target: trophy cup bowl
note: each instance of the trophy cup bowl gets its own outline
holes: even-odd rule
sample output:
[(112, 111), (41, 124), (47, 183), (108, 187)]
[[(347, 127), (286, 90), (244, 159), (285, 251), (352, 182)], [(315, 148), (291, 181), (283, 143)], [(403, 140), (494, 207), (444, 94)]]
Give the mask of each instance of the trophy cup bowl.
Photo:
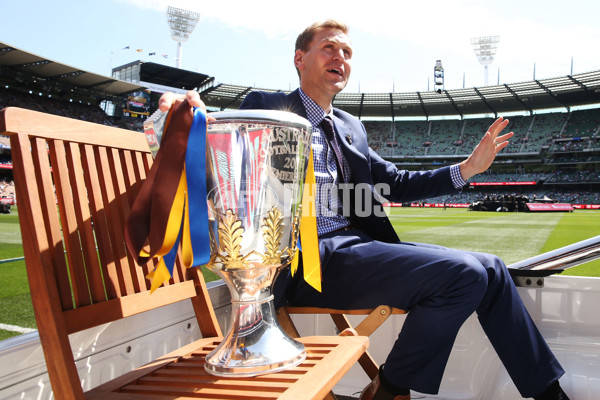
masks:
[(211, 113), (212, 120), (207, 127), (206, 141), (207, 193), (211, 258), (207, 266), (221, 277), (230, 291), (232, 307), (230, 328), (220, 345), (206, 356), (205, 368), (209, 373), (219, 376), (251, 376), (279, 371), (299, 364), (306, 358), (305, 346), (287, 335), (277, 323), (273, 300), (272, 285), (281, 269), (290, 263), (296, 251), (304, 181), (310, 150), (312, 127), (307, 120), (289, 112), (266, 110), (241, 110)]

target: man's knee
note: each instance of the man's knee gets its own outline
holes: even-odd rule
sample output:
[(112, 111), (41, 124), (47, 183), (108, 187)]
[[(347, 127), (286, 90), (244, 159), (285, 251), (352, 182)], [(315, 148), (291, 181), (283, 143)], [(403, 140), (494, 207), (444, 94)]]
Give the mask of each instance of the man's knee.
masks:
[(457, 259), (458, 265), (455, 267), (460, 271), (458, 275), (460, 282), (456, 282), (463, 287), (467, 296), (473, 299), (473, 301), (476, 305), (483, 297), (488, 285), (488, 273), (484, 265), (476, 258), (468, 254), (466, 254), (458, 260)]
[(485, 269), (487, 273), (488, 279), (488, 284), (493, 284), (494, 282), (507, 280), (511, 282), (510, 274), (505, 264), (501, 258), (493, 254), (483, 253), (473, 253), (474, 257), (478, 260)]

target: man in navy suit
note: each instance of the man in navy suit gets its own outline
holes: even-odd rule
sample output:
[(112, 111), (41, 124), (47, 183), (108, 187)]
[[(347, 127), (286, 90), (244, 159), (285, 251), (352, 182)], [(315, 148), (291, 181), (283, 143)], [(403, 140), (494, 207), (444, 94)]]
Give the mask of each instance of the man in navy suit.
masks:
[[(522, 396), (537, 399), (568, 399), (557, 382), (564, 372), (526, 311), (504, 263), (494, 255), (456, 250), (428, 244), (401, 242), (381, 206), (382, 197), (400, 203), (459, 192), (469, 178), (488, 169), (498, 152), (507, 146), (514, 133), (500, 134), (509, 122), (500, 117), (492, 124), (470, 156), (459, 164), (422, 172), (411, 172), (397, 169), (394, 164), (384, 160), (368, 147), (365, 128), (356, 117), (332, 107), (332, 98), (345, 87), (350, 75), (353, 50), (346, 25), (333, 20), (309, 26), (297, 39), (294, 62), (300, 78), (300, 88), (290, 94), (254, 92), (247, 95), (240, 108), (288, 110), (306, 118), (313, 124), (313, 157), (317, 187), (317, 225), (322, 272), (322, 292), (317, 291), (303, 281), (301, 271), (292, 277), (283, 272), (275, 285), (275, 293), (290, 305), (350, 309), (375, 307), (382, 304), (409, 310), (405, 323), (377, 377), (361, 393), (360, 400), (410, 400), (410, 389), (431, 394), (437, 393), (452, 346), (461, 324), (475, 311), (483, 328)], [(174, 97), (165, 94), (160, 101), (160, 109), (167, 110)], [(191, 105), (203, 106), (196, 92), (187, 95)]]

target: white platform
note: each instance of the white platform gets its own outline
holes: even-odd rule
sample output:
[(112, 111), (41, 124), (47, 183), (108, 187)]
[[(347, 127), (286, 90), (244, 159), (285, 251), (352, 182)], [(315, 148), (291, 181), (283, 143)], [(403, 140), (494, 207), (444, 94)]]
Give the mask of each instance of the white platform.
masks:
[[(546, 279), (544, 289), (519, 289), (528, 309), (551, 347), (567, 372), (560, 382), (573, 400), (600, 400), (600, 278), (553, 276)], [(72, 335), (71, 340), (83, 385), (86, 390), (147, 362), (152, 359), (200, 337), (190, 304), (186, 302), (170, 306), (167, 310), (139, 315)], [(479, 325), (475, 316), (471, 316), (461, 328), (450, 358), (438, 396), (430, 396), (414, 393), (413, 398), (465, 400), (512, 400), (521, 398), (498, 359)], [(30, 333), (0, 342), (0, 399), (53, 399), (46, 371), (42, 350), (36, 333)], [(390, 318), (371, 338), (370, 352), (379, 363), (384, 360), (404, 321), (404, 316), (398, 315)], [(294, 318), (303, 335), (322, 334), (336, 334), (329, 316), (309, 316), (295, 315)], [(369, 382), (368, 378), (359, 366), (355, 366), (334, 389), (337, 394), (355, 395)], [(225, 329), (229, 322), (229, 297), (227, 289), (221, 284), (213, 283), (209, 289), (220, 322)], [(155, 322), (152, 329), (140, 331), (142, 318), (146, 322), (150, 319)], [(358, 321), (360, 317), (350, 317)]]

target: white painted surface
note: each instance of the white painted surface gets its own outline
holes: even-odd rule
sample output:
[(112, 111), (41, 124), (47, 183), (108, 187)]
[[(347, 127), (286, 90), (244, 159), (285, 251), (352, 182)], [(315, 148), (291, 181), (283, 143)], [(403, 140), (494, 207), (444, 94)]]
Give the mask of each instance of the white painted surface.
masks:
[[(551, 347), (567, 372), (560, 382), (573, 400), (600, 400), (600, 279), (562, 276), (546, 277), (544, 289), (519, 289), (527, 307)], [(71, 335), (71, 341), (83, 386), (86, 390), (147, 362), (152, 359), (200, 337), (190, 303), (183, 302), (159, 311), (154, 311)], [(426, 396), (414, 393), (413, 398), (457, 400), (476, 400), (483, 399), (506, 400), (521, 399), (480, 327), (475, 316), (471, 316), (460, 331), (451, 355), (438, 396)], [(0, 399), (28, 399), (43, 400), (52, 398), (42, 350), (35, 332), (0, 342)], [(404, 321), (404, 315), (391, 317), (371, 338), (370, 352), (379, 363), (384, 360)], [(294, 319), (303, 335), (322, 334), (336, 334), (329, 316), (307, 316), (295, 315)], [(355, 366), (336, 387), (335, 393), (348, 395), (357, 394), (368, 382), (368, 378), (359, 366)], [(228, 290), (222, 285), (213, 285), (210, 291), (220, 322), (225, 329), (229, 322)], [(150, 318), (153, 328), (141, 330)], [(361, 317), (350, 317), (354, 321), (359, 321)]]

